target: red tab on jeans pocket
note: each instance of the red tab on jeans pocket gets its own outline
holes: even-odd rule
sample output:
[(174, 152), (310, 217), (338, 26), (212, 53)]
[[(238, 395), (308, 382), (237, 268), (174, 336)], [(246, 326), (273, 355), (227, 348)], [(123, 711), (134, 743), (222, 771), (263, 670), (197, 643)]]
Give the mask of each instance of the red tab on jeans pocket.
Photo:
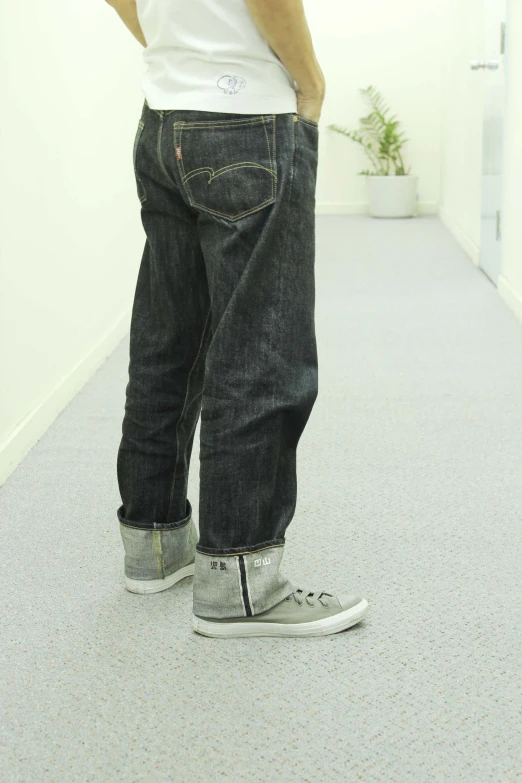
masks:
[(178, 160), (182, 160), (182, 155), (181, 146), (177, 146), (176, 149), (176, 159)]

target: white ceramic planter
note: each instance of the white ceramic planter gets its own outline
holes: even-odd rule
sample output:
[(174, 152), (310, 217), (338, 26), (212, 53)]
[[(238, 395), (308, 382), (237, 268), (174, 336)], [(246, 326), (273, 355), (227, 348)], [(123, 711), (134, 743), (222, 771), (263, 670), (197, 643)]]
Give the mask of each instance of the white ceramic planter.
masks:
[(393, 176), (366, 176), (368, 188), (370, 207), (370, 213), (373, 217), (384, 218), (402, 218), (415, 216), (417, 212), (417, 184), (418, 178), (414, 176)]

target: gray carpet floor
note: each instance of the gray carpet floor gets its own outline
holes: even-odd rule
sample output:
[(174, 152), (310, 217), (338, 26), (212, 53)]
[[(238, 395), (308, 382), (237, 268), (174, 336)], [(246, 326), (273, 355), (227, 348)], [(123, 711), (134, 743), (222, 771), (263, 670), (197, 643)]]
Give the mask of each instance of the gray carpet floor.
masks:
[[(318, 217), (316, 318), (319, 352), (319, 396), (298, 449), (298, 506), (287, 536), (284, 570), (305, 587), (361, 592), (371, 605), (365, 621), (343, 633), (320, 639), (209, 640), (191, 632), (191, 579), (161, 594), (143, 597), (126, 592), (123, 581), (123, 551), (116, 518), (119, 501), (115, 469), (127, 374), (128, 340), (124, 341), (56, 420), (0, 491), (2, 558), (1, 781), (76, 782), (339, 781), (374, 783), (476, 783), (520, 780), (522, 772), (521, 738), (522, 328), (485, 276), (472, 266), (436, 217), (376, 222), (366, 217)], [(189, 494), (198, 521), (198, 424)]]

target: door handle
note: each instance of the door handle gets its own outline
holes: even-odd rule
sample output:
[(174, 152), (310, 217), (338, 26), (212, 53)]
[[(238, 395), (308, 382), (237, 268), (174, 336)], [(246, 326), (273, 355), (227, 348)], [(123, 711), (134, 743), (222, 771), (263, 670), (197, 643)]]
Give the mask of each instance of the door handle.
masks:
[(491, 59), (492, 60), (484, 61), (474, 60), (470, 61), (470, 66), (472, 70), (486, 69), (489, 70), (498, 70), (500, 65), (499, 60)]

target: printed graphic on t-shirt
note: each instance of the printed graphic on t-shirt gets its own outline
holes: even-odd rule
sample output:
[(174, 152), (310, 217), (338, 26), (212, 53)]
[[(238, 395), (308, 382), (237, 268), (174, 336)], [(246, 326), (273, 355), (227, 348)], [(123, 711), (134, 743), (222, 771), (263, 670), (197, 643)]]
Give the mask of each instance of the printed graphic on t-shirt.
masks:
[(245, 87), (246, 83), (245, 79), (241, 77), (228, 75), (224, 75), (217, 81), (217, 86), (225, 92), (225, 94), (231, 95), (236, 94)]

